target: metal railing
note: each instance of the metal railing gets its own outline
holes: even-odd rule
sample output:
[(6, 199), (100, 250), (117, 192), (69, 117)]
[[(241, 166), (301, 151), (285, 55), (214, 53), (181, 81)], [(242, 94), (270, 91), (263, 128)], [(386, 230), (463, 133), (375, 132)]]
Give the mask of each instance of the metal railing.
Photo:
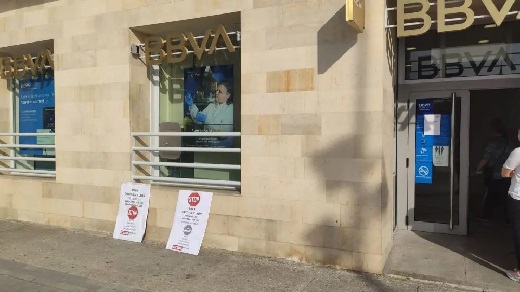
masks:
[[(20, 175), (44, 177), (56, 177), (56, 170), (35, 170), (29, 165), (20, 165), (20, 162), (24, 161), (29, 162), (56, 162), (56, 157), (42, 157), (20, 156), (20, 149), (55, 149), (55, 145), (47, 144), (31, 144), (7, 143), (1, 139), (0, 140), (0, 149), (9, 149), (9, 151), (0, 151), (0, 173), (8, 173), (14, 175)], [(9, 137), (15, 141), (20, 137), (55, 137), (55, 133), (0, 133), (0, 138), (4, 137)], [(7, 160), (11, 163), (6, 163)]]
[[(166, 176), (161, 176), (159, 167), (170, 167), (221, 170), (241, 170), (240, 164), (221, 164), (189, 162), (160, 162), (159, 153), (163, 151), (184, 152), (194, 152), (217, 153), (241, 153), (241, 148), (198, 147), (174, 147), (142, 146), (136, 146), (137, 139), (152, 138), (148, 143), (150, 145), (158, 145), (158, 137), (241, 137), (241, 132), (161, 132), (157, 133), (139, 132), (132, 132), (132, 179), (141, 181), (144, 180), (159, 184), (166, 184), (182, 186), (194, 186), (228, 188), (237, 188), (241, 186), (240, 181), (197, 178), (185, 178)], [(138, 170), (137, 167), (150, 166), (149, 172)], [(137, 154), (142, 152), (151, 154), (148, 158)], [(147, 144), (141, 140), (140, 144)], [(139, 155), (140, 160), (136, 160)]]

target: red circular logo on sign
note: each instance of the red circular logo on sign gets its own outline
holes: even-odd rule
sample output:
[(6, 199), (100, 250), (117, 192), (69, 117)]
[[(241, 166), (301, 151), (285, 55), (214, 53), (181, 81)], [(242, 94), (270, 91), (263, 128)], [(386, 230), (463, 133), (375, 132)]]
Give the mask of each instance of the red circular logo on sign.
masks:
[(138, 210), (136, 206), (131, 206), (128, 210), (127, 214), (128, 218), (132, 220), (136, 218), (138, 214)]
[(188, 196), (188, 201), (189, 205), (193, 207), (197, 206), (200, 201), (200, 197), (198, 193), (191, 193), (189, 197)]

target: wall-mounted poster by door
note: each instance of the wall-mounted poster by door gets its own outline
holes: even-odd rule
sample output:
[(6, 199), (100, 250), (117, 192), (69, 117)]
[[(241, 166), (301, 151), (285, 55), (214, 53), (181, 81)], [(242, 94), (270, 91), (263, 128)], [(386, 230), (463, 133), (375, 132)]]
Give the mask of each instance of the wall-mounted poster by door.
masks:
[[(234, 94), (233, 90), (234, 86), (233, 81), (233, 65), (218, 65), (216, 66), (209, 66), (189, 68), (184, 70), (184, 94), (185, 98), (184, 109), (184, 130), (187, 132), (234, 132), (234, 113), (233, 104)], [(232, 137), (183, 137), (183, 147), (233, 147), (233, 141)]]
[[(45, 133), (54, 132), (55, 128), (55, 102), (54, 77), (43, 77), (22, 79), (19, 83), (18, 122), (19, 133)], [(25, 136), (19, 138), (20, 144), (39, 144), (43, 145), (54, 144), (54, 137), (45, 137)], [(25, 155), (52, 155), (55, 153), (48, 153), (48, 149), (36, 149), (20, 148), (20, 154)]]

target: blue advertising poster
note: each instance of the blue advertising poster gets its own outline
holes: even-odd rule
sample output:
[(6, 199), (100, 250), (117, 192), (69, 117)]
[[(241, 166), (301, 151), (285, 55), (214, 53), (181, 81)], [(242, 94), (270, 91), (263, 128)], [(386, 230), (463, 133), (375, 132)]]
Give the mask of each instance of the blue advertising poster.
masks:
[[(55, 128), (55, 102), (54, 77), (42, 77), (33, 79), (21, 79), (19, 85), (19, 133), (25, 133), (50, 132), (54, 132)], [(20, 154), (25, 155), (44, 155), (44, 149), (34, 149), (20, 148)], [(19, 144), (38, 144), (38, 139), (34, 136), (28, 137), (20, 137)]]
[(430, 146), (430, 147), (435, 145), (438, 146), (450, 146), (451, 142), (451, 138), (448, 136), (429, 136), (418, 133), (416, 133), (416, 147), (425, 146)]
[(424, 146), (420, 146), (422, 147), (417, 147), (415, 151), (416, 151), (416, 161), (427, 162), (432, 162), (433, 160), (433, 149), (432, 147)]
[[(435, 156), (435, 165), (440, 166), (446, 166), (445, 159), (451, 145), (451, 115), (437, 114), (434, 113), (434, 105), (433, 100), (417, 100), (417, 112), (415, 130), (415, 183), (420, 184), (432, 184), (434, 161)], [(424, 130), (426, 125), (427, 131)], [(425, 126), (425, 118), (427, 122)]]
[(415, 183), (418, 184), (432, 184), (432, 180), (433, 164), (430, 160), (430, 162), (426, 162), (416, 161), (415, 166)]
[[(234, 132), (234, 102), (233, 65), (219, 65), (215, 66), (211, 66), (188, 68), (184, 70), (184, 94), (185, 98), (184, 109), (184, 131), (193, 132)], [(183, 146), (188, 147), (233, 147), (233, 137), (183, 137)]]
[(440, 132), (440, 136), (447, 137), (451, 137), (451, 115), (441, 115)]

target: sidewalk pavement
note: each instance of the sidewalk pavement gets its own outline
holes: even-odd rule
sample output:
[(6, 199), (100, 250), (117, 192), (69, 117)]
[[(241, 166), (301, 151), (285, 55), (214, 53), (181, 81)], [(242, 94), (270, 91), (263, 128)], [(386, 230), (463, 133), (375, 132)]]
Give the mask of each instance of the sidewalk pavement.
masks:
[(164, 244), (151, 242), (134, 243), (111, 239), (111, 235), (84, 231), (59, 228), (12, 221), (0, 220), (0, 291), (40, 291), (44, 292), (57, 291), (401, 291), (482, 291), (474, 288), (385, 276), (359, 273), (303, 264), (285, 260), (261, 257), (204, 248), (198, 256), (187, 255), (166, 250)]

